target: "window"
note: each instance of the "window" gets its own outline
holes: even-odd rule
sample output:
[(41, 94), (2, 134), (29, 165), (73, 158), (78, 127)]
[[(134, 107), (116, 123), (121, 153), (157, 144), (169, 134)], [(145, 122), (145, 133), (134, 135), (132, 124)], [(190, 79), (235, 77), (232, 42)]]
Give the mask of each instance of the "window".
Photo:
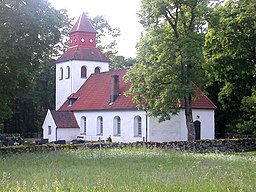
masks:
[(117, 117), (114, 117), (113, 125), (114, 133), (115, 136), (120, 136), (121, 134), (121, 120), (119, 116), (115, 116)]
[(87, 128), (86, 123), (86, 117), (83, 116), (81, 119), (81, 126), (80, 126), (83, 133), (86, 134), (86, 126)]
[(134, 119), (134, 136), (137, 137), (141, 137), (142, 135), (142, 121), (140, 116), (136, 116)]
[(82, 66), (81, 69), (81, 78), (87, 78), (87, 70), (86, 66)]
[(97, 135), (102, 135), (103, 133), (103, 117), (99, 116), (97, 119)]
[(69, 79), (70, 77), (70, 67), (68, 65), (67, 67), (66, 71), (67, 69), (66, 79)]
[(62, 80), (63, 78), (63, 68), (61, 66), (60, 71), (60, 76), (59, 80)]
[(48, 126), (48, 135), (51, 135), (51, 126)]
[(96, 73), (100, 73), (100, 68), (98, 67), (96, 67), (94, 71)]

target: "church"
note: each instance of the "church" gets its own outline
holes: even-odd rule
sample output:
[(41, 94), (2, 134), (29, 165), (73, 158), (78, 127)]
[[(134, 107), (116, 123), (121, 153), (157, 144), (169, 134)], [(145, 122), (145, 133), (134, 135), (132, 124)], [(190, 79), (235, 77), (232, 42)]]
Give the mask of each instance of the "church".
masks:
[[(56, 106), (55, 110), (48, 110), (42, 126), (43, 130), (43, 138), (52, 141), (63, 140), (70, 141), (75, 139), (79, 135), (84, 135), (87, 141), (107, 140), (109, 137), (114, 142), (126, 142), (147, 141), (162, 142), (187, 140), (187, 131), (185, 117), (185, 110), (181, 107), (178, 115), (174, 116), (169, 120), (159, 123), (158, 118), (148, 116), (146, 111), (137, 109), (130, 96), (123, 95), (129, 89), (130, 84), (124, 82), (124, 76), (129, 69), (109, 70), (109, 59), (104, 56), (96, 46), (96, 31), (84, 12), (75, 23), (69, 33), (69, 46), (66, 52), (56, 60)], [(216, 107), (207, 96), (203, 95), (201, 90), (195, 85), (196, 99), (192, 102), (193, 110), (193, 117), (196, 130), (196, 139), (214, 139), (215, 132), (214, 121), (214, 111)]]

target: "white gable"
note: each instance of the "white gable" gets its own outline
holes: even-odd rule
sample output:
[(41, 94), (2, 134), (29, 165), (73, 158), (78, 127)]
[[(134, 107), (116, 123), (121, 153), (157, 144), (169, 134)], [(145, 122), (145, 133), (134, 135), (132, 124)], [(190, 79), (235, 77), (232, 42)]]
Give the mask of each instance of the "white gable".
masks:
[[(51, 110), (48, 110), (43, 124), (42, 126), (43, 130), (43, 139), (47, 139), (50, 141), (48, 142), (55, 141), (56, 139), (56, 127), (57, 127), (54, 120), (52, 115), (50, 111)], [(51, 131), (48, 130), (51, 129)]]

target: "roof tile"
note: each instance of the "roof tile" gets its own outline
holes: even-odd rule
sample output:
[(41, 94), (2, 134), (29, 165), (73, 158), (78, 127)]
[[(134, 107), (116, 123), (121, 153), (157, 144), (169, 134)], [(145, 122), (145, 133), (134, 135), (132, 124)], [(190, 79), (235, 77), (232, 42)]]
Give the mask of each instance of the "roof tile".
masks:
[(72, 48), (68, 48), (66, 52), (59, 58), (56, 61), (56, 63), (58, 63), (73, 60), (79, 60), (96, 61), (105, 62), (109, 62), (109, 59), (102, 54), (97, 48), (88, 48), (74, 47), (70, 47)]
[(67, 111), (57, 111), (51, 110), (51, 114), (52, 114), (54, 120), (57, 127), (58, 128), (79, 128), (79, 127), (76, 120), (74, 115), (73, 112)]
[[(135, 104), (132, 101), (132, 96), (125, 97), (124, 93), (130, 88), (130, 83), (125, 83), (123, 78), (127, 71), (126, 69), (121, 69), (123, 70), (118, 70), (100, 73), (92, 74), (76, 93), (81, 96), (69, 107), (67, 100), (59, 110), (62, 111), (79, 111), (100, 110), (122, 110), (137, 109)], [(196, 93), (196, 98), (192, 104), (193, 108), (208, 109), (215, 109), (216, 107), (210, 100), (207, 96), (203, 95), (201, 90), (195, 85)], [(119, 84), (120, 94), (115, 101), (110, 105), (110, 101), (111, 79), (113, 75), (119, 75)]]
[(96, 30), (94, 29), (87, 16), (84, 12), (77, 20), (76, 22), (70, 31), (69, 34), (71, 34), (75, 32), (81, 32), (92, 33), (96, 33)]

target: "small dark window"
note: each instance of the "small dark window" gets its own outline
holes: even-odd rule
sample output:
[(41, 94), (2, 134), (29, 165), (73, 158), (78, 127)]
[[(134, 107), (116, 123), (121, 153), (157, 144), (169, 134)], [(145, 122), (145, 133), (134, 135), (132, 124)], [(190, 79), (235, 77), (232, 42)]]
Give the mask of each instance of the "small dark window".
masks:
[(63, 78), (63, 68), (60, 68), (60, 75), (59, 79), (62, 80)]
[(67, 75), (66, 79), (69, 79), (70, 77), (70, 67), (68, 65), (67, 70)]
[(86, 66), (83, 66), (81, 69), (81, 78), (87, 78), (87, 70)]
[(68, 100), (69, 104), (68, 102), (69, 106), (70, 106), (74, 104), (74, 103), (77, 99), (72, 98)]
[(98, 67), (96, 67), (94, 71), (96, 73), (100, 73), (100, 68)]
[(51, 126), (48, 126), (48, 135), (51, 135)]

